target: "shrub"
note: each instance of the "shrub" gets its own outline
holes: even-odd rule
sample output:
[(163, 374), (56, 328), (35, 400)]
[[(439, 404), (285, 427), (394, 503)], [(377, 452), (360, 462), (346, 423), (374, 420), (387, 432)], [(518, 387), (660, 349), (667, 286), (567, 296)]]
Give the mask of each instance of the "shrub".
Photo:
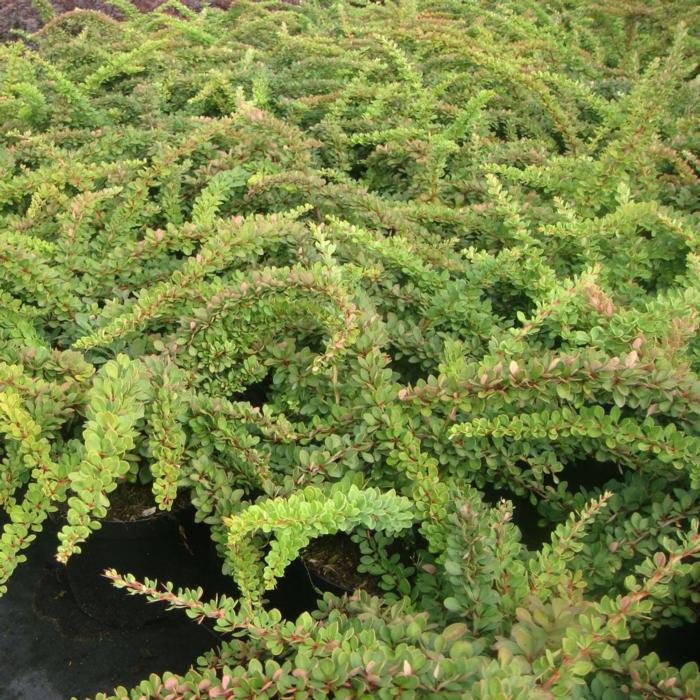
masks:
[[(225, 570), (238, 580), (242, 600), (205, 601), (200, 593), (108, 572), (116, 585), (185, 610), (193, 619), (212, 618), (227, 640), (182, 678), (168, 673), (110, 698), (265, 697), (684, 698), (700, 694), (697, 665), (675, 668), (639, 648), (660, 630), (696, 620), (699, 576), (700, 253), (698, 249), (697, 10), (691, 2), (501, 2), (241, 3), (196, 14), (176, 1), (143, 16), (119, 0), (124, 22), (90, 11), (57, 15), (35, 36), (0, 47), (2, 148), (0, 271), (0, 502), (11, 518), (0, 539), (0, 584), (4, 585), (49, 512), (67, 503), (57, 556), (64, 562), (106, 515), (110, 493), (127, 479), (151, 483), (159, 507), (170, 508), (178, 490), (188, 490), (199, 519), (208, 522)], [(386, 596), (326, 596), (314, 613), (289, 622), (263, 606), (266, 591), (311, 538), (342, 530), (363, 542), (364, 565), (381, 576)], [(539, 547), (522, 541), (532, 528), (512, 502), (531, 501), (551, 538)], [(392, 546), (407, 550), (412, 566), (397, 563)]]

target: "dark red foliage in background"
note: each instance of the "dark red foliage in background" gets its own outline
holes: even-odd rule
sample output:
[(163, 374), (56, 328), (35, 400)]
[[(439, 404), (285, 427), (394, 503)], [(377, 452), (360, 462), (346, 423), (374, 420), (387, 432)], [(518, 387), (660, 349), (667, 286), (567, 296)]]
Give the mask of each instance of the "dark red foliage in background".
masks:
[[(0, 0), (0, 40), (12, 38), (10, 33), (13, 28), (31, 32), (41, 27), (42, 22), (39, 14), (33, 6), (31, 0)], [(63, 12), (78, 8), (97, 10), (104, 12), (119, 19), (119, 12), (105, 0), (50, 0), (57, 11)], [(207, 5), (224, 8), (228, 7), (232, 0), (180, 0), (184, 4), (194, 10), (198, 10)], [(151, 10), (163, 3), (166, 0), (132, 0), (133, 4), (145, 11)]]

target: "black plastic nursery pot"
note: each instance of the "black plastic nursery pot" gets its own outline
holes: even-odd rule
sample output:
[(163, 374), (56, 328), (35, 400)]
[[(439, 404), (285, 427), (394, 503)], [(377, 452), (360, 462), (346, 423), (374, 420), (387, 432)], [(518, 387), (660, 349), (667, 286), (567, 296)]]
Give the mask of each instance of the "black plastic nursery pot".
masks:
[(125, 590), (116, 588), (103, 575), (104, 569), (113, 568), (121, 574), (131, 573), (141, 581), (146, 578), (172, 582), (177, 587), (195, 587), (200, 585), (209, 568), (209, 556), (194, 523), (194, 509), (190, 507), (174, 512), (159, 512), (132, 522), (103, 521), (101, 528), (93, 533), (81, 547), (81, 553), (70, 558), (66, 570), (68, 582), (77, 605), (84, 613), (105, 624), (115, 627), (137, 627), (161, 618), (168, 612), (165, 604), (152, 604), (143, 596), (128, 595)]
[[(232, 578), (221, 573), (222, 564), (206, 524), (195, 523), (192, 507), (171, 513), (159, 513), (130, 522), (103, 521), (101, 530), (94, 531), (66, 567), (55, 561), (57, 535), (61, 525), (60, 518), (50, 518), (27, 554), (29, 560), (20, 566), (10, 582), (8, 593), (0, 601), (0, 700), (60, 700), (70, 697), (93, 697), (98, 691), (109, 692), (117, 685), (132, 687), (152, 672), (171, 671), (184, 674), (195, 659), (227, 637), (214, 633), (212, 623), (197, 624), (180, 611), (169, 611), (164, 603), (149, 603), (141, 596), (132, 596), (110, 584), (102, 575), (106, 567), (143, 578), (171, 581), (178, 587), (202, 587), (206, 601), (222, 593), (237, 599), (239, 593)], [(320, 592), (344, 593), (332, 582), (307, 570), (301, 558), (294, 560), (269, 596), (269, 607), (277, 607), (286, 619), (295, 619), (301, 612), (314, 610)]]
[[(64, 700), (74, 696), (82, 700), (99, 692), (109, 692), (118, 685), (132, 687), (151, 673), (175, 672), (184, 674), (198, 656), (217, 646), (218, 641), (212, 634), (210, 625), (195, 623), (181, 611), (165, 612), (165, 604), (144, 604), (142, 610), (130, 611), (130, 626), (109, 624), (104, 619), (112, 621), (115, 608), (113, 596), (117, 595), (131, 603), (142, 599), (114, 588), (93, 569), (89, 579), (108, 585), (103, 591), (112, 602), (112, 615), (86, 615), (85, 581), (79, 579), (77, 589), (83, 606), (79, 606), (68, 578), (68, 567), (55, 561), (57, 537), (61, 525), (56, 519), (49, 519), (27, 552), (27, 561), (18, 566), (8, 584), (8, 591), (0, 600), (0, 700)], [(220, 574), (221, 565), (218, 559), (207, 561), (207, 569), (195, 583), (205, 589), (205, 599), (212, 598), (229, 579)], [(208, 526), (197, 524), (190, 545), (198, 563), (202, 552), (206, 552), (210, 535)], [(181, 565), (179, 575), (191, 568), (189, 552), (178, 550)], [(140, 564), (148, 577), (155, 577), (155, 561), (151, 559), (147, 564)], [(77, 565), (82, 554), (77, 556), (70, 569)], [(138, 567), (126, 560), (121, 565)], [(112, 556), (107, 564), (111, 566), (117, 558)], [(190, 525), (186, 523), (185, 528), (189, 538)], [(0, 513), (0, 525), (6, 522)], [(160, 619), (152, 619), (154, 612)]]
[[(142, 595), (130, 595), (123, 589), (116, 588), (102, 573), (107, 569), (115, 569), (121, 574), (133, 574), (138, 580), (155, 579), (160, 583), (171, 582), (175, 588), (203, 588), (206, 598), (223, 593), (237, 599), (239, 592), (232, 578), (221, 573), (221, 563), (207, 526), (194, 522), (194, 508), (188, 507), (175, 512), (159, 512), (132, 522), (108, 520), (81, 545), (81, 553), (70, 558), (66, 567), (66, 578), (76, 604), (82, 612), (106, 626), (117, 628), (138, 628), (172, 614), (164, 603), (151, 603)], [(328, 591), (341, 595), (352, 591), (337, 586), (312, 572), (303, 563), (301, 559), (296, 559), (286, 570), (276, 589), (268, 594), (270, 606), (279, 608), (286, 618), (293, 619), (302, 612), (314, 608), (317, 595), (313, 590)]]

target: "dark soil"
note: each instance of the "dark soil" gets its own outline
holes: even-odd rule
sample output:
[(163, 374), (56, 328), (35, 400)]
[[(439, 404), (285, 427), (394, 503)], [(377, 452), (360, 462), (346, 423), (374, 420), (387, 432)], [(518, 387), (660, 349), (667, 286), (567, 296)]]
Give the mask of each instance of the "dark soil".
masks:
[(332, 592), (351, 592), (357, 589), (361, 589), (373, 593), (378, 593), (376, 577), (366, 574), (358, 573), (357, 568), (360, 562), (360, 552), (358, 547), (347, 535), (340, 534), (317, 538), (302, 553), (302, 559), (310, 574), (317, 579), (316, 585), (327, 583), (340, 590)]
[(110, 506), (107, 517), (108, 520), (124, 522), (132, 522), (153, 514), (156, 506), (151, 489), (140, 485), (124, 483), (120, 485), (116, 490), (109, 494)]
[[(164, 512), (170, 512), (176, 513), (190, 505), (189, 496), (183, 492), (179, 492), (172, 506), (170, 511), (163, 511), (158, 508), (150, 485), (135, 484), (124, 482), (108, 495), (110, 507), (104, 520), (115, 522), (128, 523), (158, 515)], [(50, 515), (52, 520), (62, 523), (65, 519), (68, 507), (66, 503), (58, 505), (58, 511)]]
[[(110, 508), (106, 519), (121, 522), (132, 522), (162, 512), (157, 507), (150, 485), (146, 486), (140, 484), (122, 483), (116, 490), (109, 494)], [(187, 506), (189, 502), (186, 496), (180, 493), (173, 504), (171, 511), (177, 511)]]

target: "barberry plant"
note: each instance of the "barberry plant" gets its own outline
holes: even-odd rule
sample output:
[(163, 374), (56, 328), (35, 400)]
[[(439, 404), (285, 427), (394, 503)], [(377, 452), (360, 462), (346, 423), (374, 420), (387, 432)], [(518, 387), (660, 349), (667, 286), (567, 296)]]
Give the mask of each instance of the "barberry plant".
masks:
[[(0, 505), (8, 516), (0, 540), (0, 594), (50, 512), (62, 512), (57, 559), (67, 561), (109, 512), (111, 494), (128, 480), (151, 485), (157, 507), (166, 510), (185, 492), (242, 596), (206, 601), (202, 593), (110, 570), (115, 586), (213, 621), (225, 640), (183, 675), (152, 676), (133, 689), (118, 688), (106, 698), (344, 698), (361, 697), (678, 699), (700, 697), (700, 675), (694, 662), (678, 668), (643, 650), (661, 629), (697, 621), (700, 577), (700, 273), (699, 10), (691, 1), (398, 0), (370, 2), (239, 2), (195, 12), (174, 0), (143, 14), (128, 0), (110, 1), (120, 19), (96, 11), (48, 12), (43, 29), (0, 46)], [(313, 538), (345, 532), (360, 548), (360, 570), (378, 578), (380, 595), (327, 596), (295, 622), (266, 607), (267, 592)]]

